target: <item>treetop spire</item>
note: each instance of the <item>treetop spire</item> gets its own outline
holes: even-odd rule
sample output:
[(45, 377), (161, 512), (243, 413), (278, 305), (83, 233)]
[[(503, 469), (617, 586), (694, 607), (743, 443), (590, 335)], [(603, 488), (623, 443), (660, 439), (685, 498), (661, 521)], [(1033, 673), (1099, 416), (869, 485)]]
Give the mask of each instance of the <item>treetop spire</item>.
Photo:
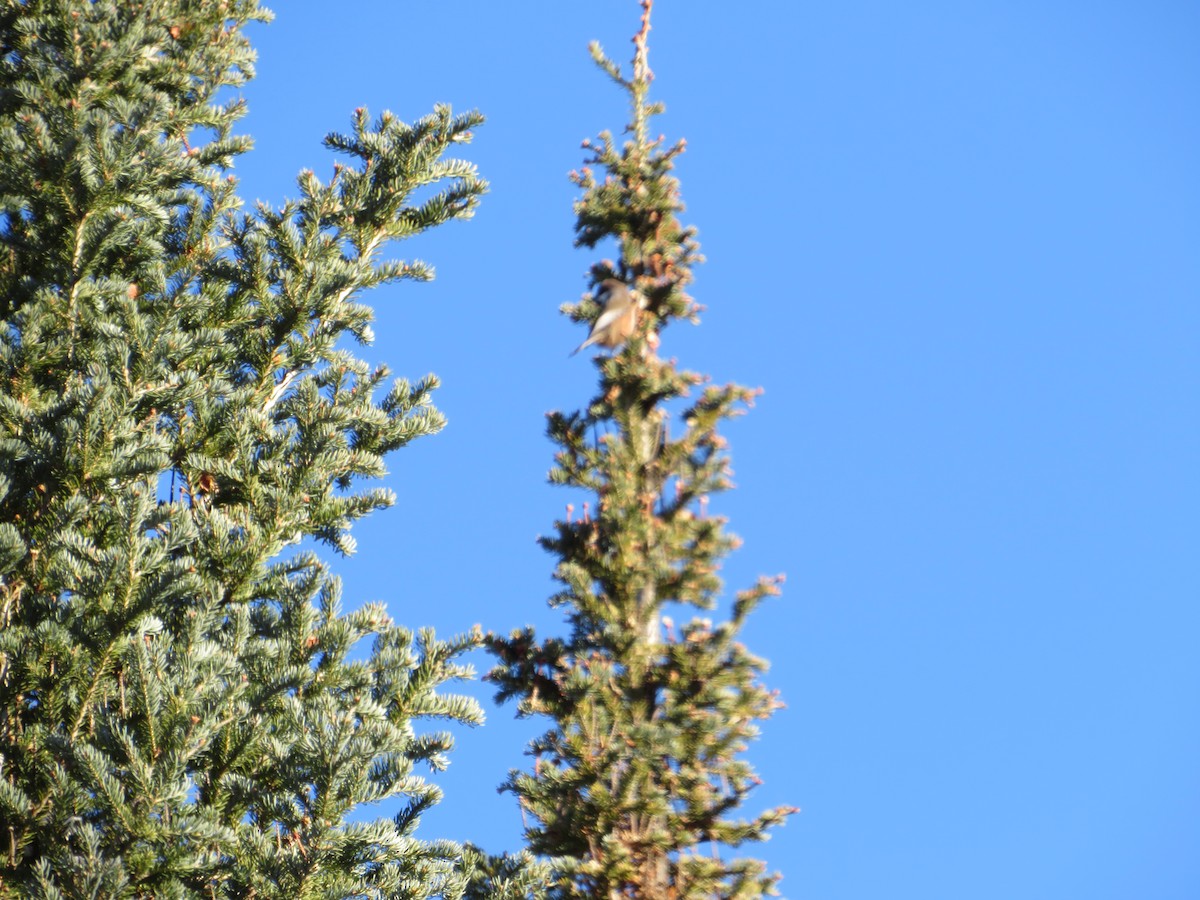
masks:
[[(685, 145), (649, 138), (648, 122), (663, 106), (649, 100), (648, 38), (652, 3), (643, 0), (631, 78), (595, 44), (589, 45), (593, 59), (631, 99), (631, 120), (620, 145), (607, 130), (584, 144), (587, 165), (570, 176), (582, 192), (575, 204), (577, 246), (592, 248), (615, 239), (620, 259), (601, 259), (590, 268), (592, 294), (562, 311), (607, 338), (619, 322), (633, 328), (620, 351), (598, 357), (599, 389), (583, 411), (550, 413), (546, 431), (557, 446), (550, 481), (590, 495), (580, 519), (568, 512), (539, 543), (557, 559), (551, 604), (565, 611), (569, 634), (539, 640), (531, 627), (487, 639), (499, 662), (489, 674), (500, 700), (517, 698), (519, 714), (548, 716), (551, 727), (531, 744), (532, 772), (513, 771), (504, 787), (515, 794), (530, 822), (526, 834), (532, 852), (548, 857), (556, 872), (552, 898), (750, 899), (773, 891), (775, 881), (760, 861), (734, 856), (741, 843), (762, 840), (794, 810), (779, 806), (745, 820), (732, 818), (759, 780), (741, 754), (780, 702), (760, 681), (767, 665), (736, 639), (746, 617), (765, 597), (778, 593), (781, 578), (764, 578), (735, 596), (726, 622), (700, 616), (676, 626), (677, 610), (710, 611), (721, 606), (720, 560), (738, 544), (706, 506), (710, 494), (731, 488), (726, 443), (717, 428), (750, 404), (758, 391), (733, 384), (718, 386), (658, 355), (660, 332), (676, 318), (696, 322), (698, 308), (686, 291), (700, 257), (694, 229), (679, 222), (684, 208), (672, 164)], [(637, 293), (640, 303), (614, 303), (614, 283), (627, 300)], [(640, 309), (632, 324), (621, 317)]]

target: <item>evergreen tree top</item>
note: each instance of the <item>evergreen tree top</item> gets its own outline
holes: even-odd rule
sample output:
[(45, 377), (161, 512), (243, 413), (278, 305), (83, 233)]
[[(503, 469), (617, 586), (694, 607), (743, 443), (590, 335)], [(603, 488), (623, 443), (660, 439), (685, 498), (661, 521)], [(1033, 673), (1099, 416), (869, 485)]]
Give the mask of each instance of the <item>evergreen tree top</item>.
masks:
[[(358, 109), (347, 132), (326, 139), (343, 160), (326, 180), (302, 172), (298, 200), (245, 210), (229, 167), (251, 144), (232, 130), (245, 108), (232, 92), (253, 75), (253, 56), (241, 28), (269, 16), (254, 0), (30, 1), (0, 8), (0, 676), (0, 897), (456, 897), (467, 888), (458, 844), (417, 839), (416, 822), (441, 794), (422, 772), (444, 768), (453, 740), (444, 730), (418, 731), (420, 719), (480, 722), (479, 705), (442, 687), (471, 673), (458, 657), (482, 640), (477, 631), (448, 639), (397, 626), (379, 604), (344, 613), (338, 583), (315, 553), (286, 550), (307, 537), (349, 554), (352, 522), (394, 500), (376, 484), (390, 452), (442, 427), (431, 375), (409, 383), (358, 359), (346, 346), (371, 340), (372, 313), (361, 294), (387, 281), (430, 278), (427, 264), (382, 260), (386, 245), (472, 213), (486, 186), (471, 164), (450, 157), (482, 119), (440, 107), (413, 124)], [(401, 804), (395, 819), (348, 824), (355, 807), (390, 798)]]
[[(686, 292), (699, 256), (694, 229), (679, 222), (683, 207), (672, 166), (685, 145), (649, 137), (651, 120), (663, 107), (649, 100), (648, 38), (652, 2), (642, 0), (643, 15), (629, 76), (593, 43), (593, 60), (631, 99), (631, 120), (621, 145), (608, 131), (585, 143), (587, 166), (571, 176), (582, 193), (576, 204), (576, 244), (591, 248), (613, 238), (621, 249), (618, 261), (599, 261), (590, 272), (597, 294), (562, 310), (575, 321), (592, 323), (613, 310), (613, 278), (638, 297), (636, 326), (620, 348), (596, 357), (600, 389), (584, 411), (548, 415), (548, 434), (558, 447), (549, 480), (593, 495), (576, 517), (573, 506), (541, 545), (560, 560), (554, 573), (562, 588), (549, 601), (566, 612), (571, 628), (568, 637), (539, 639), (530, 627), (488, 641), (499, 662), (489, 675), (500, 700), (518, 698), (520, 714), (550, 716), (553, 726), (530, 746), (533, 772), (512, 772), (506, 784), (526, 812), (529, 847), (555, 866), (554, 897), (754, 897), (774, 891), (775, 878), (758, 861), (732, 855), (743, 842), (762, 840), (794, 810), (782, 806), (743, 820), (731, 817), (759, 780), (741, 754), (780, 701), (760, 683), (766, 665), (736, 639), (747, 614), (764, 598), (778, 592), (779, 579), (763, 579), (737, 596), (725, 623), (698, 616), (677, 628), (672, 615), (677, 607), (712, 610), (719, 604), (719, 560), (738, 543), (706, 508), (709, 495), (730, 487), (726, 444), (717, 427), (752, 401), (757, 392), (737, 385), (715, 386), (659, 354), (663, 330), (675, 320), (697, 321), (699, 307)], [(670, 412), (699, 387), (676, 417)]]

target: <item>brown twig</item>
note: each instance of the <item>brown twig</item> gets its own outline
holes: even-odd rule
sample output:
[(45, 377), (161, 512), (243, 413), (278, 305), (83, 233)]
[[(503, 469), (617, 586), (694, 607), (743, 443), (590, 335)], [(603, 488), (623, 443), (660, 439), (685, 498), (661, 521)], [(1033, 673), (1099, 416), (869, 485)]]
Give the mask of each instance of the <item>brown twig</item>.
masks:
[(641, 0), (641, 5), (643, 10), (640, 29), (633, 39), (636, 49), (634, 61), (634, 81), (647, 81), (652, 79), (653, 75), (648, 65), (648, 35), (651, 29), (650, 18), (653, 0)]

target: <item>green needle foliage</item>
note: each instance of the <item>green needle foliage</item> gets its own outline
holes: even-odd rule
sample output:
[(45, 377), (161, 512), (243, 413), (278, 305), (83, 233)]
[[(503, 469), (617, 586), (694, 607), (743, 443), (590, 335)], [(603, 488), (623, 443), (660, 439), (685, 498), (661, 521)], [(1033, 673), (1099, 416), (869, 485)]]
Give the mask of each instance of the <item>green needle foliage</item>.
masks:
[[(630, 78), (594, 44), (594, 60), (632, 98), (630, 137), (620, 147), (608, 132), (590, 147), (589, 166), (573, 176), (583, 195), (577, 203), (577, 245), (591, 248), (610, 238), (620, 245), (620, 261), (593, 266), (593, 285), (616, 276), (646, 299), (637, 330), (620, 352), (598, 358), (599, 392), (584, 412), (550, 414), (548, 433), (559, 448), (550, 481), (594, 494), (579, 517), (569, 514), (541, 544), (560, 560), (555, 573), (563, 588), (550, 601), (569, 615), (570, 636), (538, 640), (530, 628), (488, 640), (500, 662), (487, 677), (498, 685), (498, 699), (519, 698), (520, 714), (549, 716), (555, 725), (531, 745), (533, 772), (513, 772), (504, 788), (516, 794), (528, 821), (529, 849), (551, 860), (558, 874), (551, 895), (561, 898), (752, 898), (774, 892), (775, 876), (765, 874), (762, 863), (733, 853), (744, 842), (761, 840), (794, 809), (783, 806), (746, 819), (731, 817), (759, 780), (740, 753), (780, 702), (759, 680), (766, 666), (737, 640), (746, 616), (766, 597), (777, 593), (779, 579), (765, 579), (737, 595), (730, 619), (719, 624), (698, 616), (677, 630), (665, 612), (676, 606), (713, 610), (722, 586), (716, 574), (720, 559), (736, 545), (720, 518), (706, 514), (707, 496), (730, 487), (728, 461), (718, 426), (751, 402), (757, 392), (737, 385), (716, 386), (656, 355), (660, 332), (675, 320), (696, 320), (697, 307), (685, 292), (699, 253), (693, 230), (680, 224), (679, 186), (670, 171), (684, 143), (668, 147), (648, 134), (650, 120), (662, 107), (647, 100), (652, 75), (646, 63), (651, 0), (642, 0), (643, 17)], [(593, 322), (601, 310), (592, 299), (563, 309), (574, 321)]]
[[(479, 722), (478, 704), (440, 689), (469, 673), (458, 657), (481, 642), (478, 632), (447, 640), (397, 627), (379, 605), (343, 613), (339, 585), (313, 552), (283, 551), (306, 538), (348, 554), (352, 522), (394, 501), (389, 491), (363, 484), (383, 474), (385, 455), (444, 424), (430, 400), (437, 380), (394, 381), (344, 348), (371, 340), (372, 311), (357, 298), (376, 284), (432, 277), (427, 265), (381, 260), (383, 245), (471, 214), (486, 186), (470, 164), (446, 156), (482, 119), (440, 108), (413, 124), (357, 110), (349, 133), (325, 141), (343, 159), (326, 182), (302, 172), (297, 200), (244, 213), (230, 166), (251, 144), (232, 130), (243, 110), (235, 90), (253, 76), (254, 57), (241, 29), (270, 15), (251, 0), (0, 0), (0, 897), (306, 898), (459, 896), (466, 887), (457, 844), (417, 840), (416, 821), (440, 794), (419, 772), (444, 767), (451, 736), (415, 730), (419, 719)], [(394, 820), (348, 824), (355, 806), (392, 798), (403, 808)]]

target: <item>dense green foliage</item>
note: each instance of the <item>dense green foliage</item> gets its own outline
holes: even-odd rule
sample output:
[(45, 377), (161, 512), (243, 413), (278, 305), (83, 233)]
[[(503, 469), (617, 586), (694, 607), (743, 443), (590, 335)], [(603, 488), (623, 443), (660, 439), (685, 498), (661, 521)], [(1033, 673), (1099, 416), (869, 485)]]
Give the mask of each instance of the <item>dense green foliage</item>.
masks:
[[(351, 524), (394, 499), (376, 485), (388, 454), (444, 424), (431, 402), (437, 379), (399, 380), (355, 357), (352, 345), (371, 341), (372, 310), (359, 299), (371, 286), (432, 277), (424, 263), (382, 260), (384, 245), (472, 213), (486, 186), (469, 163), (446, 156), (482, 119), (440, 108), (413, 124), (356, 110), (349, 133), (329, 135), (325, 145), (342, 158), (327, 180), (301, 172), (296, 201), (244, 211), (230, 166), (251, 144), (232, 130), (243, 111), (236, 89), (254, 74), (243, 26), (270, 17), (254, 0), (0, 0), (0, 897), (274, 898), (429, 897), (512, 900), (551, 893), (554, 897), (753, 898), (774, 889), (761, 863), (735, 854), (787, 816), (787, 807), (732, 819), (758, 780), (741, 753), (779, 701), (760, 684), (765, 665), (736, 639), (747, 614), (778, 585), (770, 578), (737, 595), (727, 622), (694, 617), (677, 631), (669, 613), (719, 604), (718, 562), (737, 542), (706, 509), (707, 496), (730, 486), (721, 423), (753, 400), (754, 390), (714, 385), (657, 354), (665, 326), (698, 313), (686, 291), (698, 253), (671, 168), (682, 148), (649, 138), (648, 0), (631, 78), (594, 47), (595, 60), (632, 98), (631, 138), (620, 146), (605, 132), (579, 174), (577, 243), (590, 249), (615, 238), (621, 259), (592, 267), (593, 285), (617, 277), (639, 298), (638, 326), (622, 350), (598, 358), (599, 392), (584, 412), (550, 415), (549, 434), (559, 447), (551, 479), (593, 495), (542, 543), (555, 557), (571, 634), (540, 641), (529, 628), (491, 639), (499, 696), (555, 723), (531, 748), (535, 767), (508, 780), (530, 819), (530, 853), (491, 857), (473, 847), (416, 838), (416, 823), (440, 793), (422, 774), (446, 765), (449, 734), (417, 731), (421, 719), (480, 722), (478, 704), (442, 688), (469, 673), (460, 656), (485, 641), (477, 631), (447, 640), (395, 625), (380, 604), (343, 612), (339, 585), (315, 551), (352, 552)], [(350, 822), (356, 806), (389, 798), (401, 805), (395, 819)], [(565, 310), (577, 322), (593, 322), (601, 311), (593, 298)]]
[[(424, 897), (462, 892), (458, 845), (416, 840), (416, 819), (439, 795), (414, 767), (444, 765), (449, 735), (415, 731), (419, 718), (479, 721), (478, 705), (438, 687), (467, 673), (456, 657), (481, 641), (477, 633), (444, 641), (394, 625), (379, 605), (341, 613), (338, 585), (313, 552), (284, 551), (306, 537), (347, 553), (353, 521), (392, 502), (389, 492), (362, 483), (383, 474), (383, 456), (443, 424), (429, 401), (437, 380), (397, 381), (346, 351), (352, 340), (370, 341), (371, 310), (357, 300), (363, 290), (394, 280), (429, 278), (424, 264), (381, 261), (383, 245), (472, 212), (485, 186), (470, 164), (445, 156), (481, 119), (439, 108), (413, 125), (357, 111), (350, 133), (326, 140), (345, 160), (326, 182), (302, 172), (297, 201), (243, 213), (229, 165), (250, 143), (232, 130), (242, 111), (235, 89), (254, 72), (243, 25), (268, 17), (255, 0), (5, 0), (0, 8), (0, 897)], [(408, 798), (396, 820), (346, 824), (355, 805), (389, 797)]]
[[(550, 858), (557, 872), (552, 896), (563, 898), (753, 898), (773, 891), (774, 879), (757, 860), (734, 855), (740, 844), (761, 840), (793, 810), (778, 807), (745, 820), (731, 818), (758, 780), (740, 753), (779, 702), (759, 681), (765, 665), (736, 639), (746, 617), (762, 599), (777, 592), (778, 579), (765, 579), (736, 597), (729, 621), (695, 617), (677, 631), (668, 613), (677, 608), (714, 609), (722, 586), (716, 573), (720, 558), (737, 543), (705, 508), (708, 495), (729, 488), (727, 455), (717, 426), (751, 402), (756, 392), (736, 385), (714, 386), (657, 354), (661, 331), (675, 320), (695, 320), (698, 307), (685, 292), (699, 254), (693, 231), (677, 220), (682, 207), (672, 166), (683, 145), (665, 146), (649, 137), (648, 124), (661, 107), (646, 99), (652, 77), (647, 62), (650, 0), (643, 0), (644, 15), (630, 78), (594, 44), (593, 58), (632, 98), (629, 138), (620, 147), (608, 132), (592, 143), (589, 165), (574, 177), (583, 194), (577, 205), (577, 245), (592, 248), (615, 238), (621, 258), (592, 267), (593, 286), (615, 277), (636, 290), (645, 304), (637, 330), (621, 351), (596, 358), (600, 389), (585, 411), (549, 416), (549, 436), (559, 447), (550, 480), (591, 494), (581, 516), (570, 513), (541, 544), (559, 559), (555, 575), (563, 587), (550, 601), (569, 615), (569, 636), (538, 640), (531, 628), (488, 640), (500, 661), (490, 674), (500, 699), (519, 698), (521, 713), (552, 717), (554, 726), (532, 744), (533, 772), (513, 772), (507, 784), (533, 821), (526, 833), (533, 852)], [(576, 321), (593, 322), (601, 311), (594, 298), (564, 309)]]

